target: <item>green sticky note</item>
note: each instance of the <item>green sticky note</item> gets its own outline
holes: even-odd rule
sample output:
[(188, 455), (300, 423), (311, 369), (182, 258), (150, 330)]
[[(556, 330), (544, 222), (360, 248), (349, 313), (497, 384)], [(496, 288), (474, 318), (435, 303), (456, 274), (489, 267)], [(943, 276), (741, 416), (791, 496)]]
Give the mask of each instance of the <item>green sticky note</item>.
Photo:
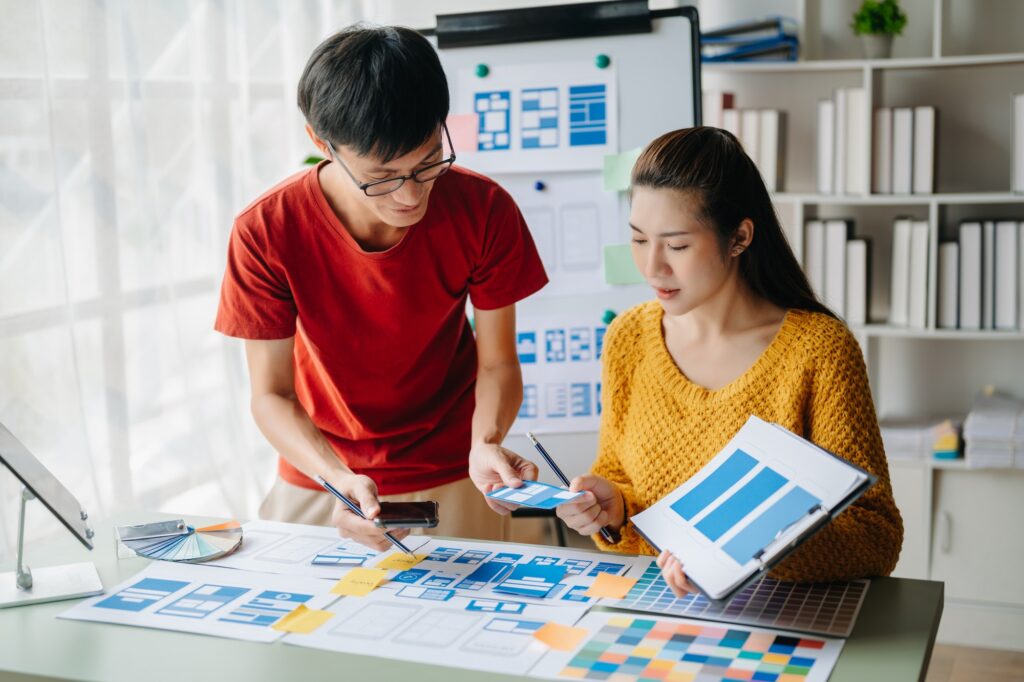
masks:
[(645, 280), (634, 264), (629, 243), (619, 245), (605, 245), (603, 253), (605, 281), (612, 285), (645, 284)]
[(603, 173), (603, 183), (605, 191), (624, 191), (629, 189), (632, 170), (642, 151), (641, 147), (613, 155), (604, 156)]

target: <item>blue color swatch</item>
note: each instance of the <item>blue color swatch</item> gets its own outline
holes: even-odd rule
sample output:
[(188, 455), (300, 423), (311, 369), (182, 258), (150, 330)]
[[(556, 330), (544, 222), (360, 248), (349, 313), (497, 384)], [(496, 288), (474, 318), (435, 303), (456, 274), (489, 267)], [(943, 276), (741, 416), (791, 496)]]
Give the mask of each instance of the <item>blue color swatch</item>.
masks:
[(717, 540), (737, 523), (787, 483), (787, 479), (770, 468), (764, 468), (700, 521), (695, 528), (712, 541)]
[(727, 458), (717, 469), (685, 495), (671, 505), (671, 509), (684, 519), (690, 520), (714, 501), (723, 493), (751, 471), (757, 463), (755, 459), (743, 451), (738, 449)]

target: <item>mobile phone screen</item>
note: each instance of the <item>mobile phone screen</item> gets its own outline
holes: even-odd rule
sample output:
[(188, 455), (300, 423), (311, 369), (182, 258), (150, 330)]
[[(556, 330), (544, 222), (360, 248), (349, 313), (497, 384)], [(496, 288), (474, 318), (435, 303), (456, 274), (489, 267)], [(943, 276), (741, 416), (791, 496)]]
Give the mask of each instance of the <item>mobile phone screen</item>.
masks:
[(438, 503), (434, 501), (425, 501), (421, 502), (381, 502), (381, 512), (374, 521), (377, 526), (382, 527), (435, 527), (438, 522)]

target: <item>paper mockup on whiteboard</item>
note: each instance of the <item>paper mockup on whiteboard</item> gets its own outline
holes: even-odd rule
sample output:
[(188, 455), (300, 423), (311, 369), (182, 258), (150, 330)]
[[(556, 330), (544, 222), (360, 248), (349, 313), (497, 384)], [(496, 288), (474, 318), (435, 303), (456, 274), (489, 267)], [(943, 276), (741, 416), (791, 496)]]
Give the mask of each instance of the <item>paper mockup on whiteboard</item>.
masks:
[(300, 606), (317, 612), (338, 598), (329, 592), (330, 582), (314, 578), (238, 571), (206, 565), (154, 562), (131, 578), (102, 595), (81, 602), (59, 615), (60, 618), (120, 624), (263, 642), (275, 641), (285, 633), (271, 627)]
[(874, 476), (781, 427), (752, 416), (723, 449), (695, 475), (647, 510), (631, 517), (631, 521), (655, 548), (672, 552), (685, 564), (687, 576), (708, 598), (717, 601), (728, 599), (745, 585), (765, 573), (796, 546), (826, 524), (874, 483)]

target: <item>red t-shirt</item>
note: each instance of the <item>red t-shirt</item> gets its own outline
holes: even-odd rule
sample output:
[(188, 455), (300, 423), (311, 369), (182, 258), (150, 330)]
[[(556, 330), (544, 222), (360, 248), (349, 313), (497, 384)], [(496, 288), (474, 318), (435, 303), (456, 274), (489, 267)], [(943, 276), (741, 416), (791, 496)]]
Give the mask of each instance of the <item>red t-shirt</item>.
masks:
[[(475, 340), (466, 316), (467, 294), (477, 309), (494, 309), (510, 305), (541, 289), (548, 280), (527, 226), (511, 197), (493, 181), (456, 166), (435, 182), (424, 219), (406, 232), (401, 242), (384, 252), (364, 252), (333, 213), (318, 181), (319, 166), (293, 176), (259, 198), (235, 219), (215, 329), (230, 336), (252, 339), (294, 338), (295, 390), (300, 403), (340, 457), (354, 471), (372, 477), (383, 495), (422, 490), (466, 477), (477, 360)], [(287, 482), (319, 490), (319, 486), (281, 458), (278, 473)]]

